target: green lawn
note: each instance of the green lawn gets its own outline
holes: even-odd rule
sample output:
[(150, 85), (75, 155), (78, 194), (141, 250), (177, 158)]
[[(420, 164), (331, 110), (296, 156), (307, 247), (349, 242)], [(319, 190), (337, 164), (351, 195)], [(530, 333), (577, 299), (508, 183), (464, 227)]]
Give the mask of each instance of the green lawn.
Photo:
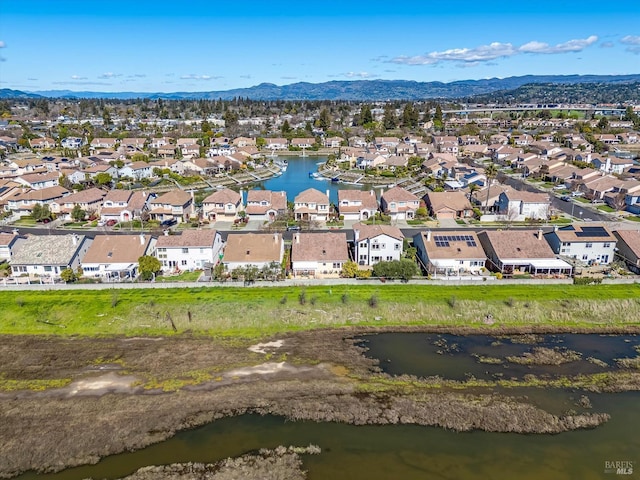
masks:
[(612, 213), (616, 211), (616, 210), (611, 207), (607, 205), (601, 205), (597, 207), (597, 209), (605, 212)]
[[(0, 297), (0, 334), (110, 335), (157, 335), (174, 334), (167, 314), (174, 322), (179, 332), (187, 330), (195, 333), (219, 336), (261, 337), (287, 331), (354, 326), (471, 326), (491, 329), (497, 326), (550, 325), (583, 327), (640, 326), (640, 285), (512, 285), (428, 286), (386, 282), (381, 284), (292, 287), (215, 287), (160, 289), (50, 291), (3, 291)], [(494, 326), (484, 325), (484, 319), (490, 313), (496, 321)]]
[(623, 218), (626, 220), (628, 220), (636, 222), (640, 222), (640, 216), (627, 216)]
[(194, 271), (192, 272), (185, 272), (178, 275), (166, 276), (160, 276), (156, 278), (156, 281), (161, 283), (174, 282), (196, 282), (202, 273), (202, 271)]

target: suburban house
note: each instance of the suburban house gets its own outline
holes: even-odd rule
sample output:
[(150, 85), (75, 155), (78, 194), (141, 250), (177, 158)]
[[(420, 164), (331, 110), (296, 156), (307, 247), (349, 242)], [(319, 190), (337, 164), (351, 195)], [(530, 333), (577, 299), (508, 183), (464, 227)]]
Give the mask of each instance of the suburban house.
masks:
[(120, 176), (129, 177), (135, 180), (139, 180), (145, 178), (151, 178), (154, 176), (153, 171), (153, 165), (143, 161), (137, 161), (124, 166), (119, 171)]
[(138, 235), (97, 235), (82, 260), (82, 268), (85, 276), (101, 278), (106, 281), (113, 281), (134, 280), (138, 275), (138, 261), (140, 257), (152, 254), (157, 240), (149, 235), (140, 234)]
[(277, 233), (272, 234), (266, 233), (243, 233), (241, 234), (229, 234), (227, 240), (222, 261), (228, 271), (232, 271), (240, 267), (244, 268), (250, 265), (260, 268), (267, 266), (273, 263), (281, 265), (284, 255), (284, 241), (281, 234)]
[(387, 261), (400, 260), (402, 253), (404, 236), (401, 231), (397, 227), (385, 225), (368, 225), (360, 223), (353, 225), (355, 252), (354, 259), (361, 266), (372, 266), (381, 261)]
[(13, 276), (43, 277), (52, 279), (59, 278), (62, 271), (68, 268), (76, 271), (91, 244), (92, 240), (84, 235), (71, 234), (67, 235), (29, 235), (23, 244), (14, 253), (10, 262)]
[(430, 192), (425, 195), (424, 199), (431, 216), (439, 220), (445, 219), (468, 218), (473, 217), (473, 208), (465, 193), (461, 191), (456, 191), (452, 192)]
[(477, 233), (478, 238), (487, 256), (487, 267), (491, 270), (509, 276), (517, 274), (548, 275), (558, 274), (563, 275), (571, 275), (573, 266), (558, 258), (545, 239), (541, 230), (488, 230)]
[(587, 226), (579, 224), (572, 224), (560, 228), (556, 228), (551, 232), (544, 235), (547, 241), (555, 253), (567, 258), (571, 258), (589, 265), (605, 265), (611, 263), (614, 259), (617, 238), (605, 227), (592, 225)]
[(296, 220), (313, 221), (326, 221), (330, 212), (329, 195), (329, 191), (325, 194), (313, 188), (308, 189), (303, 191), (296, 196), (294, 200), (294, 216)]
[(179, 223), (187, 221), (189, 217), (193, 214), (193, 199), (192, 194), (181, 190), (172, 190), (152, 200), (149, 204), (150, 211), (149, 211), (151, 219), (162, 221), (175, 220)]
[(500, 194), (496, 203), (498, 214), (511, 221), (523, 221), (526, 219), (535, 219), (546, 220), (549, 218), (551, 209), (551, 201), (547, 193), (537, 192), (532, 192), (524, 190), (516, 190), (508, 186), (504, 186)]
[(340, 189), (338, 192), (338, 207), (339, 215), (345, 220), (366, 220), (374, 216), (378, 210), (378, 201), (373, 190), (366, 191), (358, 190), (350, 190)]
[(202, 203), (202, 207), (203, 217), (209, 220), (232, 220), (236, 218), (240, 212), (244, 210), (242, 202), (242, 194), (228, 188), (224, 188), (214, 192), (205, 198)]
[(87, 178), (94, 179), (98, 174), (103, 173), (110, 175), (112, 179), (117, 178), (118, 174), (118, 169), (115, 167), (107, 163), (103, 163), (87, 167), (82, 172)]
[(433, 275), (443, 274), (449, 276), (456, 276), (466, 274), (478, 274), (485, 268), (486, 256), (475, 232), (471, 231), (453, 231), (433, 234), (430, 230), (414, 235), (413, 244), (417, 251), (417, 255), (428, 274)]
[(22, 192), (16, 193), (6, 199), (7, 203), (7, 208), (17, 214), (22, 215), (29, 215), (31, 212), (35, 204), (48, 205), (57, 200), (62, 198), (71, 192), (60, 186), (56, 186), (38, 190), (30, 190), (26, 192)]
[(295, 233), (292, 240), (291, 249), (291, 267), (294, 276), (303, 276), (324, 278), (329, 277), (339, 277), (343, 266), (349, 259), (346, 232), (323, 232), (321, 233)]
[(420, 200), (417, 196), (402, 188), (396, 186), (388, 190), (381, 195), (380, 203), (382, 212), (387, 215), (390, 215), (392, 220), (397, 220), (414, 219), (416, 210), (420, 207)]
[(91, 188), (86, 190), (81, 190), (66, 196), (60, 199), (52, 201), (50, 205), (50, 210), (55, 213), (65, 218), (70, 218), (70, 215), (76, 205), (80, 207), (86, 214), (99, 213), (107, 192), (97, 188)]
[(284, 215), (287, 211), (287, 198), (286, 191), (280, 191), (276, 192), (268, 190), (256, 190), (248, 190), (245, 212), (252, 218), (255, 218), (270, 222), (274, 221), (278, 215)]
[(613, 232), (613, 233), (617, 240), (617, 247), (616, 258), (621, 260), (626, 264), (627, 268), (636, 274), (640, 274), (640, 231), (636, 230), (618, 230)]
[(100, 216), (103, 221), (115, 220), (119, 222), (125, 222), (140, 218), (142, 213), (148, 209), (148, 202), (157, 195), (154, 193), (148, 194), (143, 191), (117, 190), (111, 190), (104, 196), (102, 207), (100, 211)]
[(265, 138), (265, 147), (268, 149), (273, 151), (278, 150), (287, 150), (289, 144), (287, 138)]
[(37, 190), (52, 187), (59, 185), (60, 172), (49, 172), (47, 173), (38, 173), (26, 174), (16, 178), (15, 181), (32, 189)]
[(4, 233), (0, 232), (0, 263), (11, 260), (13, 252), (19, 249), (20, 245), (26, 241), (26, 237), (18, 235), (16, 230), (15, 233)]
[(356, 167), (360, 169), (369, 169), (376, 168), (386, 162), (386, 157), (378, 153), (366, 153), (356, 158)]
[(162, 264), (162, 271), (168, 273), (186, 271), (200, 270), (208, 266), (217, 264), (222, 256), (223, 243), (220, 233), (212, 229), (204, 230), (185, 230), (179, 235), (164, 235), (159, 237), (156, 244), (155, 255)]
[(35, 150), (36, 149), (51, 149), (55, 148), (56, 144), (55, 140), (51, 138), (47, 137), (40, 137), (34, 138), (29, 140), (30, 147)]
[(117, 143), (117, 139), (113, 138), (95, 138), (90, 142), (90, 147), (93, 149), (102, 148), (106, 148), (111, 149), (115, 148)]

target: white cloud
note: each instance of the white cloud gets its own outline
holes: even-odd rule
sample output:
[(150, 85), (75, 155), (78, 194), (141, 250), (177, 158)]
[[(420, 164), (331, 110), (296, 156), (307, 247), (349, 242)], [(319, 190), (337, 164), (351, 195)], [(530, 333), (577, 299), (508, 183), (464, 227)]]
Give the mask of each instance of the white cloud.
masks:
[(71, 75), (70, 79), (71, 78), (73, 80), (87, 80), (87, 77), (85, 77), (77, 75)]
[(585, 39), (575, 39), (555, 45), (550, 45), (544, 42), (532, 41), (518, 47), (508, 43), (495, 42), (472, 48), (458, 48), (431, 52), (423, 55), (411, 56), (399, 56), (387, 61), (391, 63), (409, 65), (433, 65), (443, 62), (456, 62), (468, 66), (475, 66), (482, 62), (492, 61), (501, 58), (506, 58), (525, 53), (530, 54), (556, 54), (581, 51), (598, 40), (598, 36), (592, 35)]
[(628, 45), (640, 45), (640, 36), (638, 36), (628, 35), (619, 40), (622, 43)]
[(534, 41), (527, 43), (518, 48), (518, 51), (525, 53), (554, 54), (572, 52), (579, 52), (598, 41), (598, 36), (592, 35), (585, 39), (575, 39), (553, 46), (546, 43)]
[(368, 72), (347, 72), (342, 76), (346, 76), (348, 78), (360, 78), (362, 79), (373, 78), (377, 76)]
[(606, 41), (600, 44), (601, 49), (602, 48), (612, 48), (614, 47), (614, 43), (610, 41)]
[(189, 74), (187, 75), (183, 75), (179, 78), (185, 80), (199, 80), (206, 81), (218, 78), (222, 78), (220, 77), (216, 77), (208, 75), (203, 75)]
[(0, 41), (0, 48), (4, 48), (6, 47), (6, 43), (4, 41)]
[(111, 72), (107, 72), (98, 76), (98, 78), (103, 79), (107, 79), (121, 77), (122, 75), (123, 74), (118, 74)]

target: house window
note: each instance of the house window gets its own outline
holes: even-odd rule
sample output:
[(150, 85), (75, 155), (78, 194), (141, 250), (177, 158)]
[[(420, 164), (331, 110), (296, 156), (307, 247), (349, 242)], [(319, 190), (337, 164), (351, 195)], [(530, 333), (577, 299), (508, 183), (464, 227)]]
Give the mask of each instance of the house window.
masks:
[(398, 243), (394, 244), (394, 250), (398, 251), (399, 249), (400, 251), (400, 245), (401, 244)]
[(376, 243), (375, 243), (371, 245), (371, 249), (374, 250), (378, 250), (380, 249), (380, 245)]
[(366, 242), (362, 242), (361, 244), (360, 242), (360, 248), (366, 248), (367, 245)]
[(593, 246), (593, 244), (591, 243), (586, 243), (585, 248), (592, 248)]
[[(362, 260), (366, 260), (367, 258), (367, 256), (365, 255), (360, 255), (359, 259), (362, 261)], [(23, 266), (22, 268), (24, 268)]]
[(52, 270), (52, 266), (44, 266), (44, 271), (47, 272), (51, 272)]
[(181, 249), (183, 254), (187, 254), (189, 253), (189, 249), (187, 248), (183, 248)]
[(582, 260), (586, 261), (587, 259), (588, 261), (588, 255), (585, 254), (582, 256)]
[(387, 256), (386, 259), (388, 261), (392, 261), (393, 259), (393, 257), (391, 256)]
[(603, 246), (603, 248), (610, 248), (610, 243), (604, 243)]
[(333, 265), (333, 269), (338, 269), (342, 268), (342, 264), (338, 262), (334, 262)]
[(182, 266), (186, 266), (187, 264), (187, 260), (182, 260), (181, 263)]

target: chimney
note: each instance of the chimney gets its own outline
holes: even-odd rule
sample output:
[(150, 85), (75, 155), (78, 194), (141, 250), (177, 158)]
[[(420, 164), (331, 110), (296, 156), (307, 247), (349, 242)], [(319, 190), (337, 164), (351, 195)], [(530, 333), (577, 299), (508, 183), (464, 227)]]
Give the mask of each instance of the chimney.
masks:
[(359, 240), (359, 230), (354, 228), (354, 241), (357, 243)]
[(276, 233), (274, 233), (274, 243), (278, 243), (278, 234)]
[(295, 235), (294, 233), (295, 241), (298, 245), (300, 242), (300, 238), (299, 233), (296, 233)]
[(74, 233), (73, 235), (72, 233), (72, 244), (75, 246), (79, 245), (78, 244), (78, 235)]
[(167, 229), (165, 230), (163, 230), (163, 235), (165, 236), (169, 236), (169, 230)]
[(559, 231), (558, 230), (558, 225), (556, 225), (558, 224), (554, 225), (553, 230), (555, 232)]
[(432, 231), (428, 230), (426, 236), (426, 241), (429, 242), (431, 241), (431, 232)]
[(329, 199), (330, 195), (330, 191), (328, 188), (326, 191), (326, 195)]
[(19, 233), (18, 229), (16, 228), (15, 227), (12, 231), (13, 236), (14, 235), (18, 235)]
[(139, 235), (140, 245), (144, 245), (145, 243), (145, 238), (144, 234), (140, 233), (142, 234)]
[(543, 233), (542, 229), (538, 229), (536, 237), (537, 235), (538, 240), (541, 240), (543, 237)]

